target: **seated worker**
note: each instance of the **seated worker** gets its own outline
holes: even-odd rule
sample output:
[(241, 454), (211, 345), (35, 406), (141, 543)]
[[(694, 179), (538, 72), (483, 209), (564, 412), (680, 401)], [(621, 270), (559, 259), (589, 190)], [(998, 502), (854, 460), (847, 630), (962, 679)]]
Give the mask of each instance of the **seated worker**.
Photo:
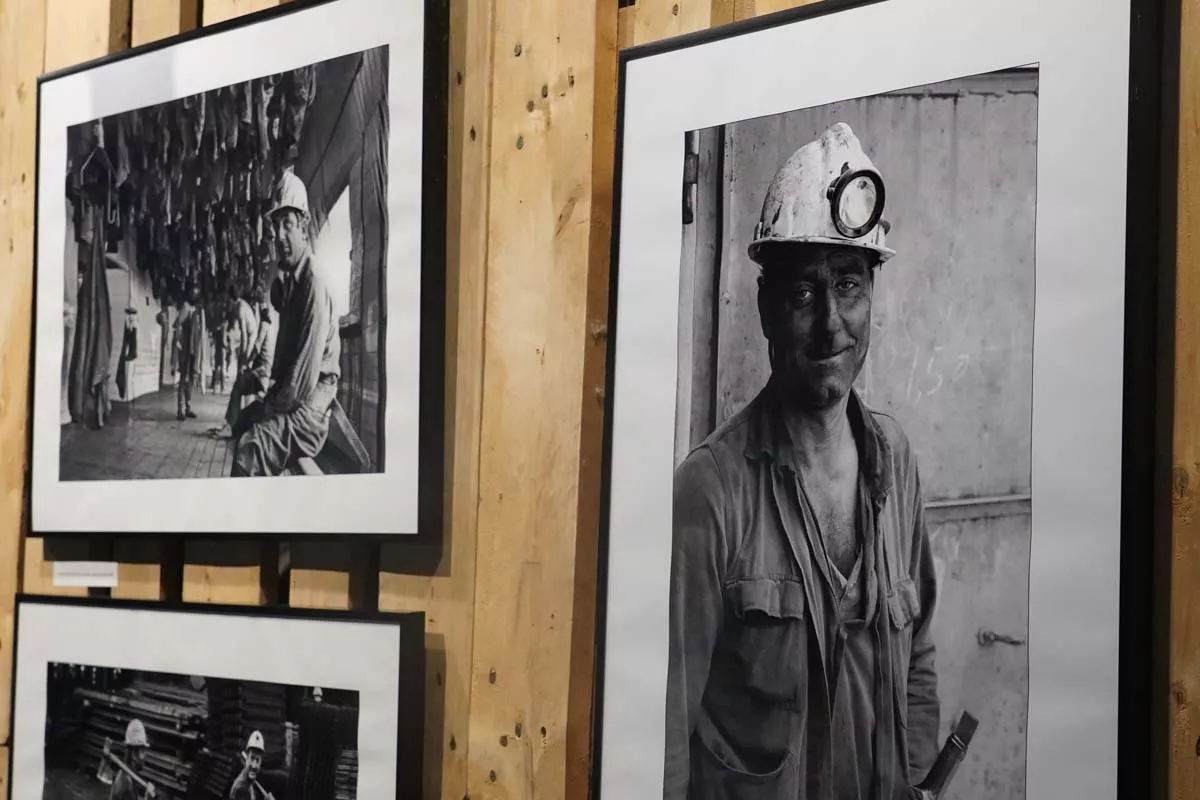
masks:
[(245, 409), (245, 430), (237, 444), (232, 471), (234, 477), (281, 474), (290, 463), (302, 457), (316, 457), (328, 436), (329, 411), (336, 398), (340, 373), (340, 341), (332, 298), (314, 262), (309, 236), (309, 210), (306, 186), (290, 169), (283, 175), (277, 187), (275, 201), (269, 216), (277, 235), (282, 291), (277, 336), (270, 385), (264, 398)]
[(257, 339), (247, 350), (247, 366), (238, 376), (233, 385), (225, 416), (226, 424), (221, 427), (208, 429), (211, 437), (225, 439), (237, 437), (243, 433), (250, 420), (243, 412), (248, 398), (255, 395), (262, 395), (269, 389), (276, 339), (276, 328), (274, 317), (279, 311), (282, 301), (283, 283), (277, 279), (272, 284), (269, 295), (270, 305), (262, 304), (259, 311), (260, 317), (257, 323)]

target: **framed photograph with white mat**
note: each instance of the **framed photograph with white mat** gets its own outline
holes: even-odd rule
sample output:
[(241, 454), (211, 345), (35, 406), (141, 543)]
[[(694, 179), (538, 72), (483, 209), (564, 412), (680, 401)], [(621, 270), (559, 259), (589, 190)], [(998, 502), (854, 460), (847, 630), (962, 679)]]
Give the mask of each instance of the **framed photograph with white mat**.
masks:
[(446, 0), (299, 0), (42, 76), (38, 83), (36, 243), (30, 458), (30, 522), (33, 535), (144, 534), (437, 537), (442, 517), (449, 12)]
[(10, 796), (23, 798), (116, 797), (195, 798), (422, 797), (425, 656), (422, 614), (363, 614), (249, 607), (17, 596), (12, 681)]
[(1164, 95), (1159, 11), (1144, 3), (890, 1), (828, 2), (625, 51), (621, 57), (610, 309), (595, 749), (597, 797), (721, 800), (809, 797), (1027, 799), (1125, 796), (1146, 784), (1149, 768), (1156, 394), (1160, 389), (1158, 310), (1174, 269), (1162, 239), (1173, 172), (1161, 136), (1174, 125)]

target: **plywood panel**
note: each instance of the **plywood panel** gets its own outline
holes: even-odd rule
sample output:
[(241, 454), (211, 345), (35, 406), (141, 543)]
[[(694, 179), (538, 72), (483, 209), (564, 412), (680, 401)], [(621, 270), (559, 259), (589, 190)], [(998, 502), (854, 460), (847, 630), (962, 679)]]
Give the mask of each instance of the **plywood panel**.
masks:
[(1179, 146), (1177, 204), (1174, 427), (1172, 488), (1173, 492), (1169, 666), (1171, 700), (1169, 709), (1170, 733), (1169, 797), (1173, 800), (1189, 800), (1200, 795), (1200, 640), (1200, 397), (1195, 390), (1200, 381), (1200, 1), (1182, 0), (1181, 23), (1178, 141)]

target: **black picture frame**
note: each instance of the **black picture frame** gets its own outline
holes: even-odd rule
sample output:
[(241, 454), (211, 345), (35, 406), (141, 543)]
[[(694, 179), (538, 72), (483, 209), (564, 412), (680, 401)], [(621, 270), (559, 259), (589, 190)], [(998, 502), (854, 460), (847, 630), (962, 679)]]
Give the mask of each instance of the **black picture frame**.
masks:
[[(420, 550), (439, 545), (443, 537), (445, 476), (447, 267), (450, 71), (450, 0), (424, 0), (424, 61), (422, 115), (421, 265), (419, 354), (420, 360), (418, 425), (417, 530), (381, 533), (191, 530), (161, 534), (120, 530), (48, 531), (35, 527), (32, 490), (35, 434), (33, 423), (27, 429), (27, 476), (24, 502), (25, 526), (29, 536), (67, 542), (128, 536), (153, 539), (320, 541), (334, 539), (371, 543), (394, 542)], [(245, 27), (265, 25), (282, 18), (341, 0), (294, 0), (290, 2), (185, 32), (39, 76), (37, 83), (37, 109), (34, 219), (33, 306), (29, 360), (28, 407), (34, 408), (36, 380), (38, 276), (39, 272), (37, 240), (41, 160), (42, 88), (55, 80)], [(387, 395), (386, 335), (380, 335), (380, 395)], [(379, 406), (380, 441), (383, 437), (384, 405)], [(381, 275), (383, 296), (387, 294), (387, 271)], [(382, 325), (386, 331), (386, 307)]]
[[(205, 615), (364, 623), (397, 627), (400, 632), (399, 668), (396, 675), (399, 702), (398, 713), (396, 783), (398, 800), (418, 800), (422, 797), (424, 776), (425, 672), (425, 616), (423, 612), (354, 612), (274, 606), (257, 606), (151, 601), (24, 594), (18, 593), (15, 600), (9, 693), (13, 703), (7, 734), (10, 747), (14, 743), (17, 694), (17, 669), (20, 646), (20, 627), (21, 609), (27, 605), (76, 606), (117, 611), (169, 612)], [(7, 772), (8, 786), (13, 786), (15, 759), (10, 758)]]
[[(1175, 275), (1180, 9), (1179, 0), (1130, 0), (1128, 155), (1122, 437), (1117, 791), (1120, 798), (1166, 796), (1170, 752), (1168, 698), (1169, 673), (1171, 488), (1174, 376)], [(619, 53), (606, 353), (605, 422), (602, 444), (600, 519), (598, 539), (596, 626), (590, 788), (592, 798), (600, 798), (604, 717), (613, 448), (613, 425), (617, 356), (619, 262), (627, 70), (630, 64), (648, 57), (881, 3), (887, 0), (824, 0), (806, 5), (625, 49)]]

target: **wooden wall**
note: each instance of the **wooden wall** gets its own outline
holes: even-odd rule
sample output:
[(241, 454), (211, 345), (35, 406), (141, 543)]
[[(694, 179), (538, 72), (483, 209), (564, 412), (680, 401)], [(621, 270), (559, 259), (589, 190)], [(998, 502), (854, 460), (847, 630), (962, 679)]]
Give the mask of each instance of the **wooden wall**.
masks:
[[(616, 0), (452, 0), (448, 313), (446, 537), (429, 577), (398, 574), (399, 551), (343, 547), (169, 545), (119, 542), (97, 555), (122, 561), (115, 596), (225, 603), (288, 602), (294, 606), (425, 611), (428, 649), (427, 798), (582, 798), (588, 795), (596, 552), (617, 50), (801, 4), (804, 0), (640, 0), (619, 9)], [(13, 593), (54, 592), (44, 542), (22, 536), (32, 276), (36, 78), (40, 73), (277, 4), (273, 0), (0, 0), (0, 453), (0, 707), (0, 733), (8, 730)], [(1175, 687), (1173, 798), (1193, 797), (1200, 781), (1195, 741), (1200, 729), (1200, 653), (1193, 575), (1200, 570), (1200, 521), (1185, 509), (1177, 514)], [(1191, 120), (1200, 112), (1200, 46), (1185, 47), (1181, 123), (1180, 256), (1192, 256), (1194, 234), (1186, 229), (1199, 137)], [(1199, 485), (1194, 443), (1200, 432), (1180, 426), (1175, 458)], [(1195, 324), (1181, 315), (1179, 360), (1185, 374), (1197, 362)], [(1200, 303), (1200, 281), (1180, 270), (1181, 308)], [(1200, 34), (1200, 0), (1185, 0), (1184, 21)], [(0, 784), (7, 774), (7, 739), (0, 741)], [(1195, 405), (1191, 394), (1176, 396), (1181, 410)]]

